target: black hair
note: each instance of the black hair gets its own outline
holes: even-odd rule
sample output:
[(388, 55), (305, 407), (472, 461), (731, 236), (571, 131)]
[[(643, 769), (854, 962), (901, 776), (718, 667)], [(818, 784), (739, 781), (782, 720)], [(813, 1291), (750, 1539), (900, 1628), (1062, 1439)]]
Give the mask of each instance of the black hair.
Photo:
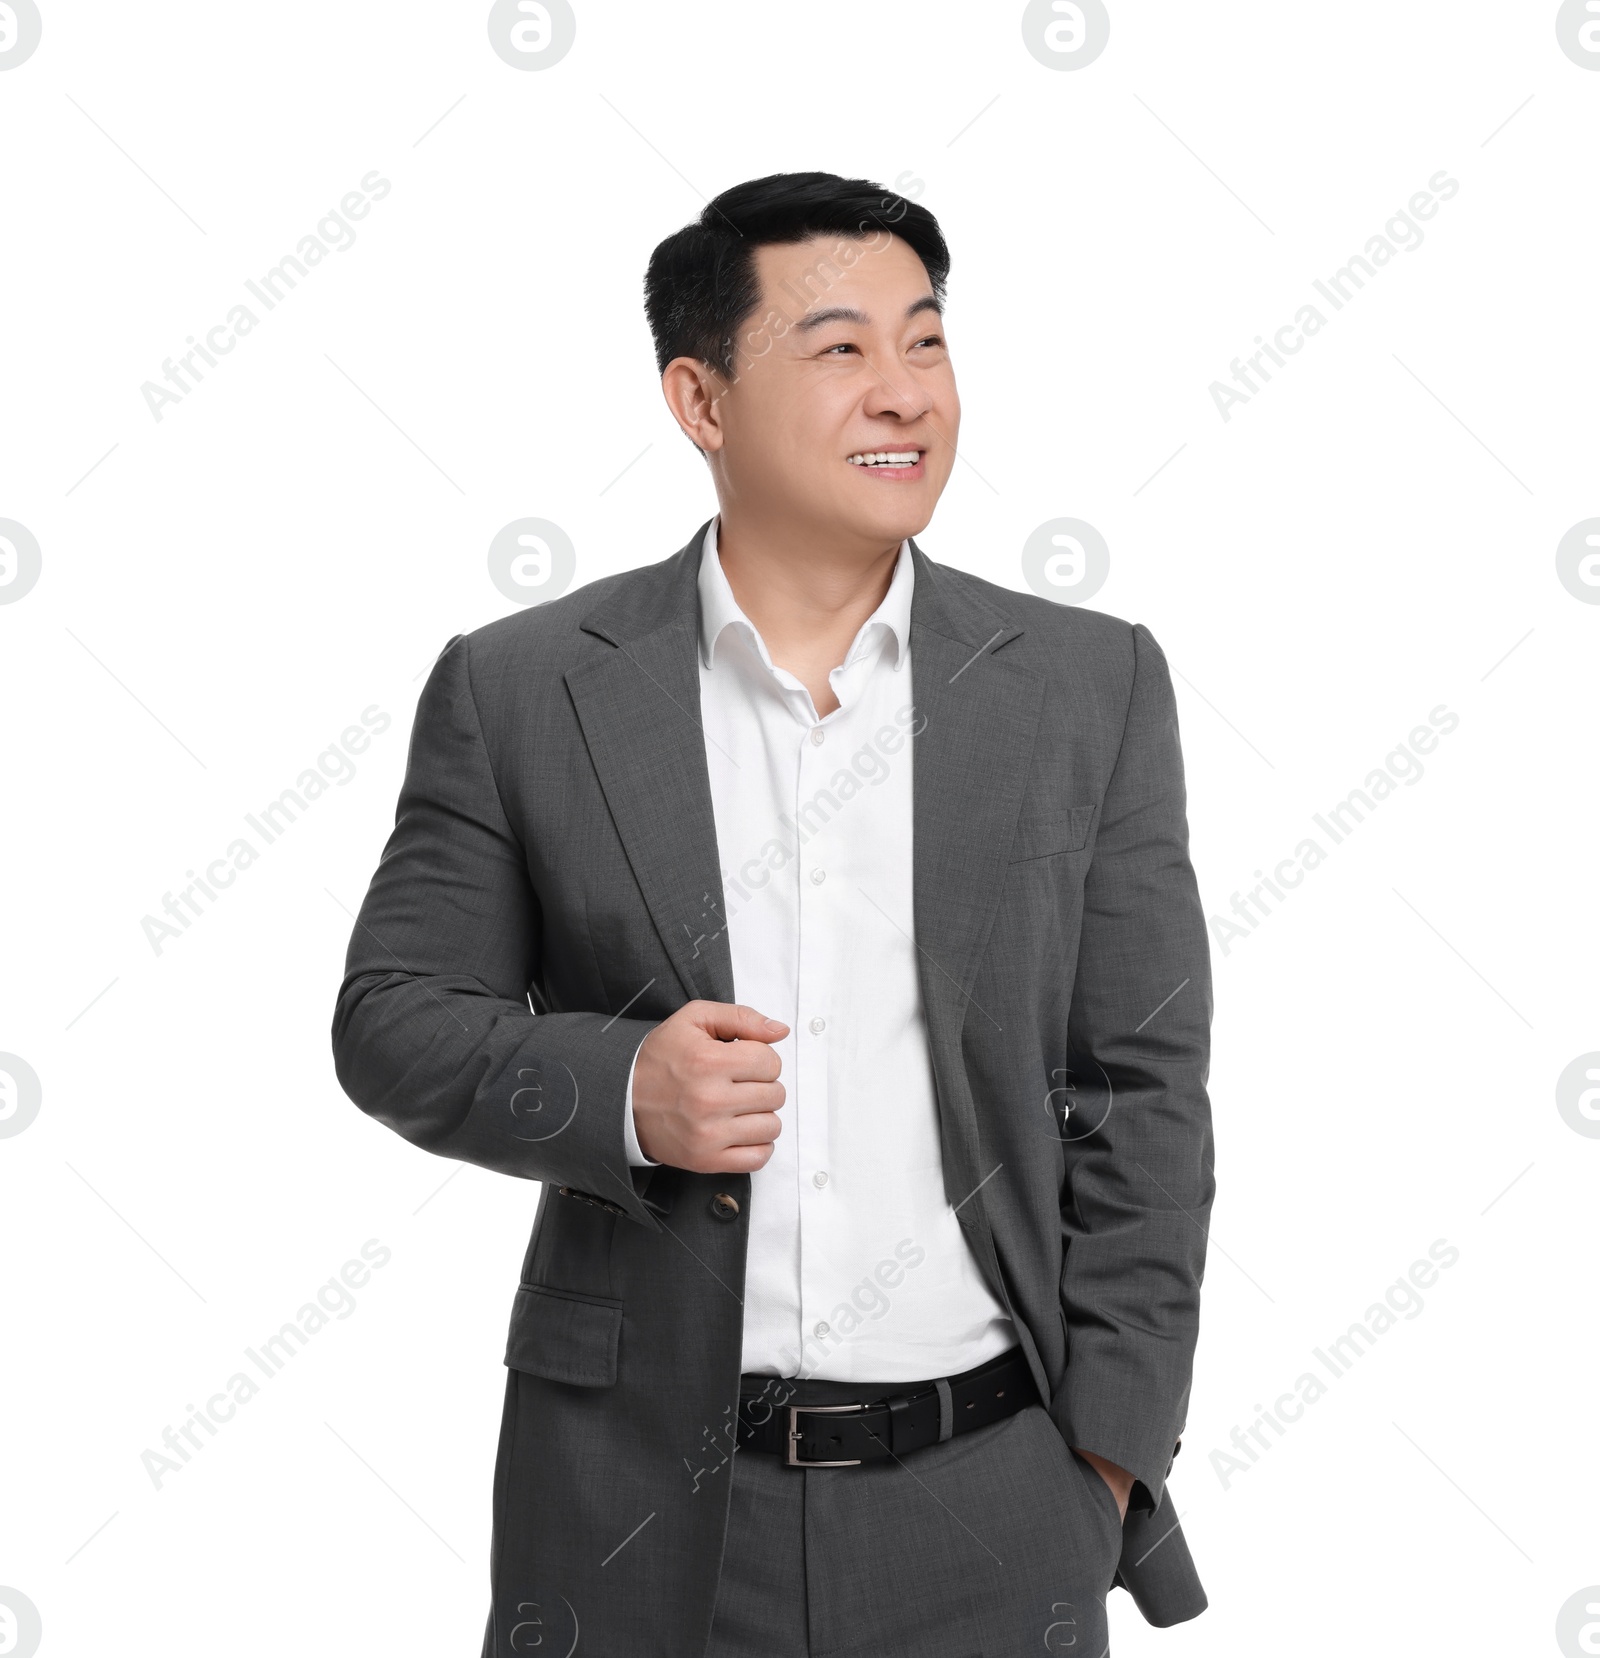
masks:
[(727, 380), (735, 376), (737, 330), (761, 302), (753, 253), (761, 245), (798, 243), (816, 236), (874, 238), (886, 232), (899, 236), (921, 257), (935, 298), (943, 306), (951, 256), (933, 213), (875, 182), (819, 172), (773, 174), (733, 186), (709, 202), (699, 217), (656, 246), (645, 276), (645, 307), (655, 345), (658, 373), (677, 357), (690, 356), (716, 369)]

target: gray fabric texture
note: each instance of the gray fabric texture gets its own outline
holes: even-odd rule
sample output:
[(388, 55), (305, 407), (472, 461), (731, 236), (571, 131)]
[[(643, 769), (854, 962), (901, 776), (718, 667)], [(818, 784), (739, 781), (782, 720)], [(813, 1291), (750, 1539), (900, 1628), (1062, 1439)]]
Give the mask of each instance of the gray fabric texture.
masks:
[(1034, 1403), (1012, 1417), (939, 1445), (857, 1469), (789, 1469), (775, 1456), (741, 1450), (721, 1477), (731, 1478), (730, 1523), (706, 1658), (1013, 1658), (1048, 1652), (1103, 1658), (1108, 1644), (1105, 1602), (1121, 1545), (1115, 1501), (1098, 1474), (1068, 1450), (1044, 1408)]

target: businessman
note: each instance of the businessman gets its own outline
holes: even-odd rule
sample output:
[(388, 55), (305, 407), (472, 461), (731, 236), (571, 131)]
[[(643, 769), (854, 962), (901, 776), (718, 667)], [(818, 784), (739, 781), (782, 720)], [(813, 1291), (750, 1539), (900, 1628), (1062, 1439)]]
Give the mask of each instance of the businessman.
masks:
[[(804, 172), (730, 188), (653, 252), (644, 290), (666, 405), (709, 469), (719, 511), (674, 554), (451, 640), (422, 691), (395, 827), (355, 926), (333, 1028), (338, 1077), (360, 1108), (425, 1149), (541, 1184), (510, 1318), (506, 1399), (496, 1469), (487, 1658), (531, 1651), (686, 1658), (937, 1658), (1107, 1650), (1108, 1591), (1121, 1584), (1151, 1623), (1173, 1624), (1206, 1606), (1166, 1485), (1185, 1420), (1212, 1188), (1208, 1072), (1211, 987), (1205, 927), (1190, 859), (1175, 701), (1164, 655), (1146, 626), (1039, 598), (930, 559), (918, 545), (955, 464), (961, 410), (944, 316), (949, 250), (928, 210), (867, 181)], [(965, 556), (1000, 579), (1016, 570), (1001, 530)]]

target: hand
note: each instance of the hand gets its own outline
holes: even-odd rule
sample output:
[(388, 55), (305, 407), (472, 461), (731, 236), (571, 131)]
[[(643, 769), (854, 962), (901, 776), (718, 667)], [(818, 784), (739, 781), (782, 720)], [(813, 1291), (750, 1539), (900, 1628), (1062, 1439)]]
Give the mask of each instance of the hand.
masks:
[(639, 1049), (633, 1076), (633, 1115), (640, 1149), (654, 1160), (700, 1173), (752, 1173), (769, 1162), (781, 1126), (777, 1113), (786, 1096), (778, 1077), (782, 1063), (771, 1045), (785, 1036), (790, 1027), (743, 1005), (698, 1000), (687, 1003), (649, 1033)]
[(1084, 1458), (1106, 1482), (1114, 1497), (1121, 1517), (1125, 1520), (1134, 1477), (1131, 1473), (1102, 1457), (1078, 1447), (1073, 1447), (1077, 1454)]

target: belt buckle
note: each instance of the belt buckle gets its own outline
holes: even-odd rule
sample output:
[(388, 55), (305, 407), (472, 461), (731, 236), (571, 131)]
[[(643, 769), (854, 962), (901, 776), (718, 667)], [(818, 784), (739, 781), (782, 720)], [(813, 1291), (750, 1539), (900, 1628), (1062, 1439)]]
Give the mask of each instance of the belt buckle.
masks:
[(792, 1467), (825, 1467), (856, 1466), (861, 1464), (862, 1459), (850, 1459), (834, 1461), (803, 1459), (797, 1457), (796, 1450), (801, 1431), (798, 1419), (800, 1412), (825, 1413), (859, 1412), (868, 1408), (865, 1404), (858, 1402), (829, 1406), (806, 1406), (788, 1405), (789, 1419), (786, 1448), (786, 1464)]

